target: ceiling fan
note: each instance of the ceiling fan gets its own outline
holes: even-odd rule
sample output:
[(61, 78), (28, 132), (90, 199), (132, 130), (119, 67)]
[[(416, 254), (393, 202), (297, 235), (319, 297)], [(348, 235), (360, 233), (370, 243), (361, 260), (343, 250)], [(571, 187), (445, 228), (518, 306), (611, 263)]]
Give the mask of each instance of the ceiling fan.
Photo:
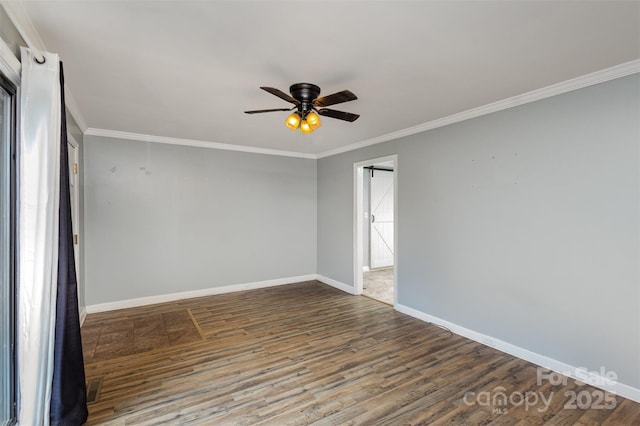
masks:
[(358, 114), (329, 109), (325, 107), (358, 99), (350, 90), (345, 90), (323, 97), (319, 97), (321, 91), (320, 87), (314, 84), (306, 83), (297, 83), (290, 86), (290, 96), (278, 89), (270, 87), (260, 87), (261, 89), (295, 105), (290, 108), (282, 108), (245, 111), (248, 114), (262, 113), (280, 111), (295, 111), (286, 118), (285, 124), (294, 131), (300, 128), (301, 133), (310, 133), (321, 125), (319, 115), (342, 120), (352, 122), (359, 118)]

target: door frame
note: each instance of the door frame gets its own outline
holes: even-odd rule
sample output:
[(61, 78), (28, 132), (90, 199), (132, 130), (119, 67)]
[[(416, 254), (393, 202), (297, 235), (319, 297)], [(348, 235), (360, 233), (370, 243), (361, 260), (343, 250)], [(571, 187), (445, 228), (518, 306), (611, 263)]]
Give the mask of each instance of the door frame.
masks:
[[(80, 171), (78, 169), (78, 173), (74, 174), (73, 170), (69, 170), (70, 176), (68, 177), (75, 179), (74, 190), (74, 202), (71, 206), (72, 214), (72, 234), (78, 234), (78, 240), (77, 244), (74, 243), (74, 254), (76, 278), (77, 286), (80, 287), (80, 272), (81, 264), (79, 259), (81, 250), (80, 239), (80, 202), (79, 198), (80, 194), (79, 187), (80, 182), (79, 175)], [(68, 132), (67, 135), (67, 144), (74, 147), (74, 154), (73, 163), (78, 164), (79, 168), (79, 144), (72, 134)], [(75, 218), (73, 214), (73, 213), (75, 213)], [(79, 298), (79, 290), (78, 293), (77, 291)]]
[(364, 255), (363, 238), (364, 214), (363, 195), (364, 197), (364, 181), (363, 177), (364, 167), (383, 162), (393, 162), (394, 178), (394, 197), (393, 201), (394, 217), (394, 299), (393, 304), (395, 309), (397, 305), (398, 273), (398, 218), (398, 154), (391, 155), (353, 163), (354, 201), (353, 245), (354, 263), (353, 267), (354, 279), (354, 294), (361, 295), (363, 291), (363, 259)]

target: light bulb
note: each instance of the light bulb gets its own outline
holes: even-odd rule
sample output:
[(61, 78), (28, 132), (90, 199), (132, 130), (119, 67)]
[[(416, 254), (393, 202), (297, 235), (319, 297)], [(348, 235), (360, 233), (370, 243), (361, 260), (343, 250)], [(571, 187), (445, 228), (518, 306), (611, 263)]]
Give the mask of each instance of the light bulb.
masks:
[(299, 127), (300, 123), (300, 115), (296, 112), (295, 112), (290, 115), (289, 115), (285, 121), (286, 126), (293, 130), (295, 130)]
[(306, 119), (306, 120), (313, 130), (314, 130), (321, 126), (321, 121), (319, 117), (315, 112), (312, 111), (307, 114)]
[(308, 134), (312, 132), (313, 130), (307, 121), (308, 120), (302, 120), (300, 127), (301, 133), (306, 134)]

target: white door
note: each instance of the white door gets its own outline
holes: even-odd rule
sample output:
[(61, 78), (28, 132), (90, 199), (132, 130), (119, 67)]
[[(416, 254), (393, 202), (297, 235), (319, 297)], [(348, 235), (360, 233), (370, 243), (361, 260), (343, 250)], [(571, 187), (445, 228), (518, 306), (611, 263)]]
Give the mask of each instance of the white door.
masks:
[(370, 172), (370, 264), (371, 269), (393, 266), (394, 255), (394, 171), (377, 170), (373, 170), (373, 177)]
[(79, 238), (78, 234), (79, 202), (78, 162), (78, 143), (68, 134), (68, 151), (69, 173), (70, 195), (74, 251), (76, 279), (79, 284)]

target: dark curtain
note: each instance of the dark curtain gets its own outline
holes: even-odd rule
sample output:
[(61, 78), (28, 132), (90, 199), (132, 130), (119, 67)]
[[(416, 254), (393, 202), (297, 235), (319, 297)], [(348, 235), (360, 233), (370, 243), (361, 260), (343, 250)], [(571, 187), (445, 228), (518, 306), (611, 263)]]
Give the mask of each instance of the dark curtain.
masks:
[(60, 62), (61, 108), (60, 194), (59, 250), (56, 318), (54, 352), (54, 368), (50, 412), (50, 425), (80, 425), (87, 421), (88, 414), (86, 399), (86, 386), (77, 298), (77, 284), (75, 268), (69, 180), (69, 172), (63, 66)]

